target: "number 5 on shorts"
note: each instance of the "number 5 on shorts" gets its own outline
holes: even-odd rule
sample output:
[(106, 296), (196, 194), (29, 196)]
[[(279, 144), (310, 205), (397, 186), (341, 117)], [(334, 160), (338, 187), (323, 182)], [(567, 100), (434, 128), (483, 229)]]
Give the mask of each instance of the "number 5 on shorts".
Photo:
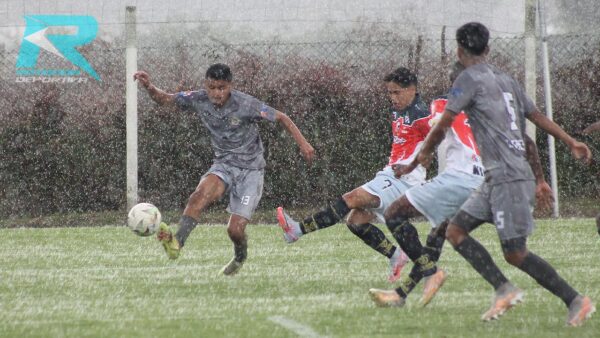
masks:
[(496, 213), (496, 217), (495, 222), (497, 229), (504, 229), (504, 211), (497, 211)]

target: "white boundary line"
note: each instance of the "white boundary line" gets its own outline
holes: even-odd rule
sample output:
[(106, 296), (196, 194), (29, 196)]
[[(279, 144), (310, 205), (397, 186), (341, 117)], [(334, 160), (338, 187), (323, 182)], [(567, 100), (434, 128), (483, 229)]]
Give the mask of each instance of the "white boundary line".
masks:
[(290, 319), (280, 316), (272, 316), (267, 319), (295, 333), (301, 337), (317, 338), (321, 338), (326, 337), (320, 335), (309, 326), (300, 323)]

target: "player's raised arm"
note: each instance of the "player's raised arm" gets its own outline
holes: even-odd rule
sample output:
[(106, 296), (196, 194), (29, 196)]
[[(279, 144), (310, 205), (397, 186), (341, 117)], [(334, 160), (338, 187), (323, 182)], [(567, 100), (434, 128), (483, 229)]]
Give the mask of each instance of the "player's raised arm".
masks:
[(573, 156), (575, 159), (582, 160), (586, 163), (591, 163), (592, 155), (590, 150), (585, 143), (579, 142), (568, 134), (559, 126), (540, 112), (536, 110), (527, 115), (527, 118), (531, 121), (538, 127), (542, 129), (551, 135), (559, 139), (569, 146)]
[(169, 104), (175, 104), (175, 94), (169, 94), (158, 88), (153, 85), (150, 80), (149, 74), (143, 71), (138, 71), (133, 75), (135, 80), (136, 80), (146, 89), (153, 101), (154, 101), (160, 105)]
[(276, 111), (275, 120), (282, 125), (285, 129), (294, 139), (298, 145), (301, 153), (309, 165), (311, 164), (314, 157), (314, 148), (310, 144), (305, 138), (297, 127), (291, 119), (285, 114), (279, 111)]

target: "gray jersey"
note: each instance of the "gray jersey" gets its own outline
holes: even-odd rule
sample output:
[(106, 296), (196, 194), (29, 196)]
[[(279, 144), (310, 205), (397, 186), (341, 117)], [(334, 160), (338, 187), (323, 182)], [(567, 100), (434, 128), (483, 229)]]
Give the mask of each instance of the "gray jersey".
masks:
[(485, 171), (486, 181), (490, 184), (494, 184), (519, 180), (533, 180), (534, 176), (526, 159), (525, 148), (523, 133), (525, 129), (525, 117), (536, 109), (531, 99), (525, 94), (521, 86), (511, 77), (493, 66), (483, 63), (467, 67), (454, 82), (448, 98), (447, 110), (455, 113), (466, 111), (476, 142), (479, 147)]
[(230, 97), (223, 107), (216, 109), (209, 99), (206, 90), (177, 93), (175, 101), (179, 108), (186, 110), (193, 110), (209, 131), (213, 150), (215, 154), (214, 163), (223, 163), (241, 168), (254, 169), (261, 169), (265, 167), (265, 161), (263, 155), (264, 149), (259, 134), (257, 122), (262, 120), (275, 121), (275, 110), (256, 98), (241, 92), (233, 90)]

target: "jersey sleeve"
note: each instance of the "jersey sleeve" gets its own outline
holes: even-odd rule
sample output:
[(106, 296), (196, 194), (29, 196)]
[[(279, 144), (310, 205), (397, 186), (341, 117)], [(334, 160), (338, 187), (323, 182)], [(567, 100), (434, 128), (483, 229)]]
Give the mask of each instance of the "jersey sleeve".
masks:
[(175, 94), (175, 102), (178, 107), (183, 110), (189, 110), (192, 106), (192, 102), (198, 98), (199, 92), (197, 91), (182, 91), (184, 92), (179, 92)]
[(276, 116), (276, 110), (260, 100), (255, 98), (251, 98), (249, 104), (249, 111), (251, 120), (257, 122), (262, 120), (266, 120), (274, 123)]
[(455, 114), (459, 113), (466, 110), (471, 104), (476, 92), (477, 87), (469, 74), (465, 71), (463, 71), (454, 82), (448, 94), (448, 102), (446, 106), (446, 110), (450, 111)]

